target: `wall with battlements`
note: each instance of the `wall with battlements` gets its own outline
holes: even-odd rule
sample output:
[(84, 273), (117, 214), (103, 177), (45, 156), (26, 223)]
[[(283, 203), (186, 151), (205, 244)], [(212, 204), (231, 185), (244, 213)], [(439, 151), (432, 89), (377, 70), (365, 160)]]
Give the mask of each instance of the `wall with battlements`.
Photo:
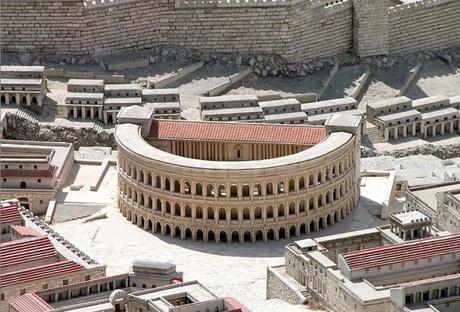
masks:
[(389, 2), (380, 0), (344, 0), (340, 1), (322, 0), (24, 0), (3, 0), (1, 15), (3, 30), (3, 52), (29, 52), (71, 54), (91, 54), (96, 55), (150, 48), (160, 45), (173, 45), (204, 52), (275, 53), (293, 62), (334, 55), (354, 48), (359, 55), (364, 56), (391, 53), (401, 53), (424, 49), (458, 45), (460, 41), (460, 0), (422, 0), (414, 4), (408, 4), (388, 8)]
[(456, 0), (423, 0), (416, 3), (412, 3), (396, 6), (388, 10), (389, 20), (388, 48), (390, 53), (404, 53), (416, 51), (423, 49), (435, 49), (447, 47), (460, 44), (460, 1)]

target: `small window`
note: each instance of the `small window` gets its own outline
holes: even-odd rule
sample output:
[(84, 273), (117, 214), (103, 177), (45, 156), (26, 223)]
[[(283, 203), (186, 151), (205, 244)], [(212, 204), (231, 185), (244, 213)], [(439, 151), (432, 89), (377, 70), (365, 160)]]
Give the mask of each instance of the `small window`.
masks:
[(5, 299), (5, 294), (3, 293), (1, 294), (0, 295), (0, 301), (4, 301)]
[(8, 169), (8, 165), (5, 165), (5, 169)]
[(34, 165), (34, 169), (37, 169), (37, 165)]
[(7, 182), (7, 179), (5, 178), (3, 178), (3, 182)]
[(68, 279), (64, 280), (63, 281), (63, 285), (68, 285), (69, 281)]
[(24, 295), (26, 291), (25, 289), (21, 289), (20, 291), (20, 295)]
[(41, 183), (41, 179), (37, 179), (37, 182), (40, 183)]
[(43, 204), (43, 200), (39, 200), (39, 203), (42, 204)]
[(19, 169), (22, 169), (24, 167), (21, 165), (19, 165)]
[(43, 289), (48, 289), (48, 284), (43, 284)]
[(85, 277), (85, 281), (89, 281), (90, 279), (90, 275), (86, 275)]

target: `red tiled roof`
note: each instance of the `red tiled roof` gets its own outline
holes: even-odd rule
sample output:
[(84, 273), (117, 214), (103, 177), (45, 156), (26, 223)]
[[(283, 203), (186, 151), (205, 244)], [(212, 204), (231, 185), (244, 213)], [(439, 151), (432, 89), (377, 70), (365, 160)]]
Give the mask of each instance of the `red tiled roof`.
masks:
[(48, 170), (35, 170), (5, 169), (1, 170), (1, 176), (4, 177), (16, 177), (35, 178), (50, 178), (54, 177), (54, 176), (57, 171), (58, 167), (56, 166), (50, 166)]
[(30, 283), (34, 281), (44, 279), (48, 279), (59, 276), (63, 276), (86, 269), (81, 265), (72, 261), (62, 261), (54, 263), (33, 268), (1, 274), (0, 277), (0, 288), (9, 286), (14, 285), (26, 283)]
[(10, 228), (20, 236), (24, 238), (27, 237), (29, 237), (40, 236), (41, 234), (29, 227), (18, 225), (10, 225)]
[(12, 204), (14, 205), (1, 205), (0, 208), (0, 224), (4, 224), (17, 222), (21, 222), (22, 218), (19, 212), (18, 208), (16, 204)]
[(57, 257), (57, 253), (55, 250), (53, 245), (45, 234), (42, 236), (38, 236), (7, 242), (0, 245), (0, 268), (4, 268), (16, 265)]
[(28, 293), (21, 296), (13, 299), (8, 302), (11, 308), (18, 312), (46, 312), (54, 310), (52, 307), (35, 293)]
[(183, 121), (155, 120), (152, 125), (150, 136), (157, 139), (187, 140), (206, 141), (248, 142), (312, 145), (320, 143), (326, 136), (326, 131), (325, 127), (317, 126), (274, 125), (270, 124), (232, 123), (201, 122)]
[(424, 239), (412, 242), (386, 246), (371, 248), (365, 250), (346, 253), (342, 255), (351, 270), (358, 270), (398, 263), (420, 259), (438, 256), (445, 254), (460, 252), (460, 234)]

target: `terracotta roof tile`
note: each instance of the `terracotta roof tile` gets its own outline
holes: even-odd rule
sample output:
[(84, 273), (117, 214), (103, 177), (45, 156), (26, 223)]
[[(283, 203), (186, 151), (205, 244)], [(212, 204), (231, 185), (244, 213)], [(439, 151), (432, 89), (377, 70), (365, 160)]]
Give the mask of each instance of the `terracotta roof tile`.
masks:
[(372, 248), (346, 253), (342, 255), (351, 270), (358, 270), (405, 262), (410, 261), (448, 254), (460, 252), (460, 234), (438, 237), (423, 239), (411, 242)]
[(326, 127), (318, 126), (278, 125), (268, 124), (246, 123), (229, 123), (207, 122), (181, 121), (155, 120), (152, 125), (150, 137), (160, 139), (210, 141), (243, 142), (253, 142), (268, 143), (289, 144), (312, 145), (317, 144), (326, 138)]
[(18, 208), (16, 204), (12, 204), (14, 205), (1, 205), (0, 208), (0, 224), (4, 224), (21, 222), (22, 218), (19, 212)]
[(8, 302), (11, 308), (18, 312), (46, 312), (54, 310), (52, 307), (35, 293), (29, 293), (22, 296), (13, 299)]
[(6, 273), (0, 275), (0, 288), (6, 287), (11, 285), (28, 284), (37, 280), (48, 279), (48, 280), (58, 276), (66, 276), (72, 273), (84, 270), (85, 268), (81, 265), (75, 262), (71, 261), (63, 261), (54, 263), (37, 267)]
[(56, 252), (53, 245), (46, 235), (45, 235), (7, 242), (0, 245), (0, 268), (4, 268), (26, 263), (52, 258), (56, 258), (56, 262), (58, 260)]
[(15, 232), (20, 236), (23, 238), (27, 237), (31, 237), (43, 235), (33, 229), (29, 227), (18, 225), (10, 225), (11, 230)]

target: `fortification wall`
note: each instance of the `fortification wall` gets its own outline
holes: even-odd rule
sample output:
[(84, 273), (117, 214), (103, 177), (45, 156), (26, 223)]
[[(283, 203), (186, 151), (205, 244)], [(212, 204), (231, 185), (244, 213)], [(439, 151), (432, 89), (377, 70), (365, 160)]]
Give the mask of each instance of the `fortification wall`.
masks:
[(105, 54), (149, 48), (161, 45), (171, 45), (204, 52), (269, 53), (278, 54), (292, 62), (334, 55), (349, 50), (352, 46), (360, 56), (414, 52), (418, 50), (460, 45), (460, 0), (421, 0), (414, 3), (387, 8), (389, 2), (381, 0), (344, 0), (340, 1), (320, 0), (54, 0), (3, 0), (1, 16), (3, 29), (3, 52), (29, 52), (67, 54)]
[(8, 0), (2, 0), (1, 16), (0, 18), (2, 26), (2, 50), (8, 52), (63, 53), (81, 54), (80, 42), (81, 30), (83, 26), (83, 2), (76, 0), (26, 0), (22, 1)]
[(388, 40), (389, 52), (391, 54), (407, 53), (427, 49), (437, 49), (456, 45), (460, 45), (460, 1), (456, 0), (423, 0), (418, 2), (403, 5), (399, 5), (389, 9), (389, 36)]

